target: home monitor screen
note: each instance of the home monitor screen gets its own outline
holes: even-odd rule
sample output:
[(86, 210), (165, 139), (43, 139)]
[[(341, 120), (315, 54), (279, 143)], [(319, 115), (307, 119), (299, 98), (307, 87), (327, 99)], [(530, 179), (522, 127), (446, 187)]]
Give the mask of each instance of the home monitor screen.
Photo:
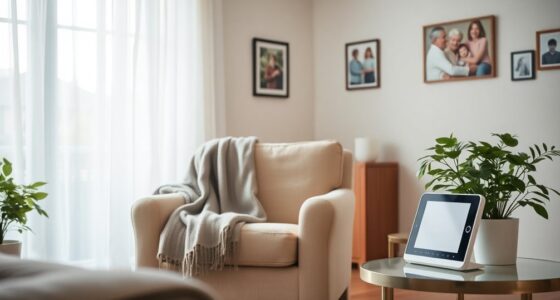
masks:
[(469, 212), (470, 204), (457, 202), (450, 202), (428, 201), (422, 218), (423, 220), (420, 226), (414, 246), (416, 248), (430, 249), (439, 251), (457, 253), (459, 248), (463, 230)]
[(478, 196), (472, 195), (424, 194), (422, 198), (416, 216), (407, 253), (417, 255), (462, 261), (466, 251), (478, 205)]

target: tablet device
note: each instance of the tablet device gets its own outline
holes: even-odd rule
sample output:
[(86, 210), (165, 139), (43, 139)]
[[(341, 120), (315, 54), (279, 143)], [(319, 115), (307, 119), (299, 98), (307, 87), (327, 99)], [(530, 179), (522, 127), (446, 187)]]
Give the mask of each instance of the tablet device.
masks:
[(467, 270), (476, 269), (481, 266), (471, 262), (471, 255), (481, 217), (484, 209), (485, 200), (483, 196), (474, 194), (455, 194), (425, 193), (421, 197), (403, 259), (408, 262), (458, 270)]

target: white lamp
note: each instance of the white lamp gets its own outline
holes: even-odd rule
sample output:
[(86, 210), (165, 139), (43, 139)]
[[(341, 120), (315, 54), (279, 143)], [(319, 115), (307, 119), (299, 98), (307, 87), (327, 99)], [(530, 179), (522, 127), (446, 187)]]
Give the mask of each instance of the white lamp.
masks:
[(356, 161), (363, 162), (372, 162), (376, 160), (378, 155), (378, 144), (376, 140), (371, 138), (363, 137), (355, 138), (355, 146), (354, 153)]

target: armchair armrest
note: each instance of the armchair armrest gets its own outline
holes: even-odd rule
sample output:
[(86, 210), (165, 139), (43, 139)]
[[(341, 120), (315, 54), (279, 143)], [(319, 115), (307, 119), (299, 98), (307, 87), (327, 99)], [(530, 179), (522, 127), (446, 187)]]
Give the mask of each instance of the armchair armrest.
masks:
[(134, 203), (132, 210), (132, 222), (134, 231), (136, 247), (136, 267), (151, 267), (158, 268), (157, 254), (160, 234), (168, 219), (171, 214), (176, 208), (185, 203), (181, 194), (163, 194), (161, 195), (155, 195), (143, 198)]
[(338, 189), (325, 194), (309, 198), (302, 205), (299, 215), (299, 238), (298, 259), (300, 278), (300, 290), (299, 299), (338, 299), (349, 285), (351, 272), (351, 265), (352, 237), (354, 210), (354, 192), (349, 189)]

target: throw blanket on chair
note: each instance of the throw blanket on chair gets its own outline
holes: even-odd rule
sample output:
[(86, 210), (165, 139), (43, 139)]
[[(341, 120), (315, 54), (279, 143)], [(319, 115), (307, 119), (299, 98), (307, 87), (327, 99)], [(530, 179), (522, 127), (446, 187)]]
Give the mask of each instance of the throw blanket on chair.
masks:
[(254, 146), (257, 141), (256, 137), (238, 138), (227, 137), (207, 142), (197, 151), (191, 160), (187, 175), (183, 183), (172, 185), (165, 185), (157, 189), (156, 194), (181, 193), (185, 199), (185, 204), (176, 209), (171, 215), (160, 236), (158, 255), (160, 266), (182, 270), (184, 276), (191, 276), (210, 270), (221, 270), (226, 262), (234, 262), (236, 245), (238, 241), (240, 228), (246, 222), (266, 222), (266, 214), (256, 196), (257, 186), (254, 162)]

